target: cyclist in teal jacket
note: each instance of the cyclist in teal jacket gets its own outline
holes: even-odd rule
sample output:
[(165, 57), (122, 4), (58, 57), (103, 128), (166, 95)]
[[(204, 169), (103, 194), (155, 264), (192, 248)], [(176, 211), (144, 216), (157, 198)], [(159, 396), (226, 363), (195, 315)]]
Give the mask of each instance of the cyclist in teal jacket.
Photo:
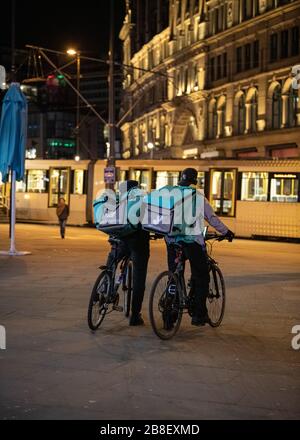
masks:
[[(183, 250), (185, 259), (190, 260), (191, 270), (191, 275), (192, 287), (195, 299), (194, 302), (194, 308), (192, 318), (192, 325), (201, 326), (209, 322), (208, 313), (206, 305), (206, 300), (209, 290), (209, 270), (206, 255), (205, 243), (203, 234), (198, 234), (200, 235), (169, 237), (166, 238), (169, 270), (174, 272), (176, 268), (176, 253), (174, 248), (171, 244), (179, 241), (185, 243)], [(221, 234), (232, 240), (235, 234), (217, 217), (207, 199), (205, 197), (204, 204), (204, 219)], [(193, 168), (187, 168), (182, 173), (178, 186), (193, 186), (197, 185), (197, 170)]]

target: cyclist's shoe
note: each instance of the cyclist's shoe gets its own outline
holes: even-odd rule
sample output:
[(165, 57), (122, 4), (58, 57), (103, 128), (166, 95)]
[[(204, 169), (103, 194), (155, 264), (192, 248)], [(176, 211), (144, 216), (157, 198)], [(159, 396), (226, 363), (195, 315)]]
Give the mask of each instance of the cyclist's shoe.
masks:
[(207, 314), (203, 316), (194, 315), (192, 318), (191, 324), (195, 326), (206, 326), (204, 325), (210, 322), (209, 316)]
[(144, 321), (140, 313), (137, 315), (132, 315), (129, 321), (129, 325), (132, 326), (140, 326), (144, 325)]

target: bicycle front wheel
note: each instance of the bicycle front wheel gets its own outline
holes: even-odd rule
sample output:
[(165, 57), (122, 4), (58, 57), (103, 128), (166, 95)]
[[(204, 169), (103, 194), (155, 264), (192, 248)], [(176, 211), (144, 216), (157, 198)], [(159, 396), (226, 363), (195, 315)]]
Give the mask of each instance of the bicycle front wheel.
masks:
[(88, 324), (90, 329), (94, 331), (98, 329), (105, 317), (108, 307), (107, 303), (107, 299), (109, 296), (111, 281), (111, 277), (106, 271), (102, 271), (98, 277), (94, 285), (91, 295), (88, 308)]
[(209, 293), (207, 299), (207, 303), (208, 315), (210, 320), (209, 324), (213, 327), (218, 327), (221, 323), (223, 319), (225, 308), (225, 284), (224, 279), (222, 273), (220, 269), (217, 265), (213, 264), (210, 271), (210, 276)]
[(152, 286), (149, 302), (149, 312), (150, 322), (154, 332), (160, 338), (164, 340), (170, 339), (178, 332), (182, 318), (183, 309), (181, 305), (181, 291), (179, 285), (177, 276), (166, 270), (157, 277)]

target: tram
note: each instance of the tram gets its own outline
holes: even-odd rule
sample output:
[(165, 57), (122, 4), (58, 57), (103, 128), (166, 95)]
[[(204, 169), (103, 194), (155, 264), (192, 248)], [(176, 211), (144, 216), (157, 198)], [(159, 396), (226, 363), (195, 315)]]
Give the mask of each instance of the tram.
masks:
[[(198, 181), (215, 211), (228, 226), (238, 237), (257, 238), (262, 237), (300, 239), (300, 159), (246, 159), (206, 160), (190, 159), (154, 160), (116, 160), (117, 180), (121, 181), (129, 178), (137, 180), (142, 188), (146, 191), (166, 185), (176, 185), (179, 179), (180, 173), (184, 168), (193, 167), (198, 170)], [(92, 161), (50, 160), (27, 160), (25, 181), (17, 183), (17, 220), (50, 223), (56, 222), (56, 207), (59, 197), (64, 197), (70, 208), (69, 224), (82, 225), (93, 222), (92, 202), (105, 187), (104, 172), (107, 165), (106, 160)], [(0, 205), (7, 206), (9, 184), (4, 185), (0, 183)]]

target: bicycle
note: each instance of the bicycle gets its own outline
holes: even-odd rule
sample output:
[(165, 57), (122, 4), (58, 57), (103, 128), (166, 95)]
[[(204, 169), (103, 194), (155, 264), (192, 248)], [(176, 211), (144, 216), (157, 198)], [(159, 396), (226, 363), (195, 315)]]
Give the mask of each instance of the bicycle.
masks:
[[(112, 262), (109, 267), (105, 266), (100, 266), (101, 272), (97, 278), (91, 293), (88, 309), (88, 325), (90, 329), (94, 331), (98, 329), (107, 315), (114, 311), (124, 312), (126, 318), (129, 316), (131, 307), (132, 291), (132, 270), (133, 272), (132, 262), (129, 256), (125, 256), (119, 261), (117, 257), (120, 240), (112, 236), (109, 240), (110, 244), (115, 245), (114, 252), (114, 257)], [(119, 305), (120, 299), (120, 294), (119, 292), (120, 286), (123, 292), (123, 306)]]
[[(184, 311), (192, 317), (193, 303), (193, 290), (190, 280), (186, 286), (184, 275), (185, 260), (183, 254), (184, 243), (176, 243), (175, 245), (177, 266), (175, 272), (165, 271), (158, 275), (153, 284), (151, 289), (149, 303), (149, 313), (151, 325), (156, 335), (160, 338), (165, 340), (170, 339), (176, 334), (179, 329)], [(207, 298), (207, 306), (210, 326), (217, 327), (221, 324), (224, 315), (225, 307), (225, 285), (224, 278), (216, 260), (213, 259), (211, 255), (213, 243), (210, 243), (210, 249), (207, 253), (210, 280), (209, 285), (209, 292)], [(226, 238), (219, 234), (206, 232), (205, 237), (206, 250), (209, 240), (221, 241)], [(187, 287), (191, 289), (187, 294)]]

